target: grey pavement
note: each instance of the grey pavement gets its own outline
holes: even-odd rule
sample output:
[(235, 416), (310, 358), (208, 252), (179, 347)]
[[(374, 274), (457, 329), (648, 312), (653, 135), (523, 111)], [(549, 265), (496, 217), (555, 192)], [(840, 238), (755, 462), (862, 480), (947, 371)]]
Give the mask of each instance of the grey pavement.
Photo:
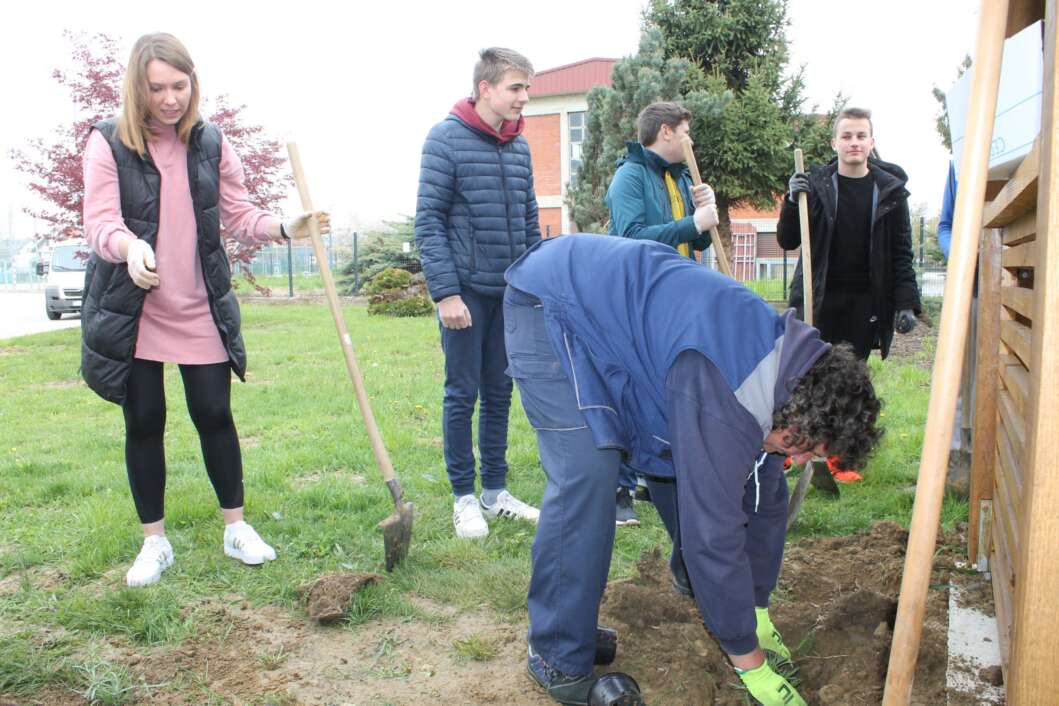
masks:
[(13, 290), (0, 287), (0, 340), (26, 335), (80, 326), (80, 315), (64, 314), (59, 321), (52, 321), (47, 318), (45, 311), (44, 288), (30, 290), (24, 289)]

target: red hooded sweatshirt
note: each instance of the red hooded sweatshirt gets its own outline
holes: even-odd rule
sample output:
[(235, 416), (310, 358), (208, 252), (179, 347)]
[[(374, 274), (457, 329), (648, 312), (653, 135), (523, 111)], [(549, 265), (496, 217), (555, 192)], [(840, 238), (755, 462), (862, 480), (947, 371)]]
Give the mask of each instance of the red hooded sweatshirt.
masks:
[(471, 127), (493, 137), (502, 145), (512, 141), (522, 133), (525, 122), (524, 117), (520, 115), (517, 121), (504, 120), (501, 124), (499, 132), (483, 120), (475, 109), (475, 104), (473, 98), (464, 98), (457, 102), (450, 112)]

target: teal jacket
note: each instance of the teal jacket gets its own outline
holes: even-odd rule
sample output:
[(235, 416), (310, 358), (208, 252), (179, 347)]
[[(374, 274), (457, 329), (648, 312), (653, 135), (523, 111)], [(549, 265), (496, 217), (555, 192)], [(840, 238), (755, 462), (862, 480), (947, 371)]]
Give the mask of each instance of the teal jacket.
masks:
[[(639, 142), (627, 142), (627, 154), (618, 160), (616, 171), (605, 198), (611, 217), (610, 234), (635, 239), (650, 240), (663, 243), (675, 248), (679, 243), (690, 242), (694, 249), (703, 250), (709, 245), (709, 240), (698, 233), (691, 215), (694, 209), (691, 193), (691, 179), (687, 166), (682, 163), (670, 164), (657, 154), (645, 148)], [(667, 169), (674, 176), (685, 203), (685, 218), (674, 220), (663, 174)]]

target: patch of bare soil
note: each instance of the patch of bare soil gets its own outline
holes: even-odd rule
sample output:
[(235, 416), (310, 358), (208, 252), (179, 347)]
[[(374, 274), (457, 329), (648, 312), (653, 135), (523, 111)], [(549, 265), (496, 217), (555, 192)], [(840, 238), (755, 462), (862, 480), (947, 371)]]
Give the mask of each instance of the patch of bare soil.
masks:
[(937, 340), (937, 329), (934, 320), (925, 313), (918, 319), (917, 324), (913, 330), (906, 334), (894, 333), (887, 361), (892, 360), (899, 363), (913, 364), (921, 368), (931, 370), (933, 365), (933, 346), (925, 347), (925, 342)]
[(30, 351), (26, 347), (10, 345), (0, 345), (0, 357), (3, 357), (11, 355), (19, 355)]
[[(801, 680), (799, 691), (810, 704), (879, 704), (882, 695), (908, 533), (895, 523), (883, 522), (864, 532), (848, 537), (805, 539), (789, 546), (770, 614), (794, 655)], [(694, 602), (671, 591), (668, 565), (658, 552), (641, 557), (639, 579), (609, 587), (600, 620), (620, 630), (618, 658), (611, 668), (635, 675), (648, 703), (696, 706), (714, 704), (729, 706), (746, 703), (738, 680), (716, 643), (706, 634)], [(919, 653), (912, 703), (933, 706), (946, 703), (945, 678), (947, 655), (947, 577), (954, 564), (943, 550), (935, 565)]]
[(49, 590), (61, 587), (70, 579), (67, 573), (59, 569), (47, 567), (32, 567), (23, 571), (15, 571), (0, 580), (0, 596), (12, 595), (20, 591), (25, 587), (38, 590)]
[[(165, 685), (137, 695), (141, 704), (184, 704), (211, 693), (223, 703), (328, 704), (505, 704), (542, 706), (555, 703), (536, 690), (525, 675), (525, 625), (506, 623), (487, 613), (454, 615), (449, 607), (418, 598), (417, 607), (433, 617), (427, 620), (386, 620), (353, 627), (342, 626), (322, 627), (277, 608), (252, 609), (218, 603), (212, 606), (218, 629), (175, 648), (140, 651), (131, 648), (117, 653), (116, 658), (127, 665), (137, 681)], [(460, 649), (460, 645), (473, 645), (475, 650)]]
[[(421, 615), (415, 619), (387, 619), (350, 627), (343, 623), (323, 627), (310, 622), (305, 613), (272, 606), (254, 609), (233, 595), (190, 606), (208, 627), (178, 646), (141, 647), (111, 639), (107, 657), (126, 666), (136, 683), (156, 686), (131, 693), (132, 702), (153, 704), (230, 703), (401, 705), (440, 704), (496, 704), (506, 706), (545, 706), (553, 703), (526, 676), (525, 619), (507, 622), (488, 611), (468, 613), (414, 595), (410, 598)], [(853, 536), (803, 539), (789, 546), (771, 612), (800, 669), (800, 691), (810, 704), (873, 705), (881, 700), (908, 533), (895, 523), (884, 522)], [(650, 706), (744, 705), (737, 677), (704, 627), (693, 601), (672, 591), (667, 563), (658, 551), (641, 556), (638, 578), (612, 582), (605, 595), (600, 621), (620, 631), (616, 663), (597, 671), (625, 671), (638, 681)], [(948, 582), (958, 556), (960, 537), (941, 535), (927, 605), (912, 700), (915, 705), (971, 704), (946, 692)], [(965, 592), (964, 602), (982, 603), (982, 611), (992, 613), (991, 595), (986, 589)]]

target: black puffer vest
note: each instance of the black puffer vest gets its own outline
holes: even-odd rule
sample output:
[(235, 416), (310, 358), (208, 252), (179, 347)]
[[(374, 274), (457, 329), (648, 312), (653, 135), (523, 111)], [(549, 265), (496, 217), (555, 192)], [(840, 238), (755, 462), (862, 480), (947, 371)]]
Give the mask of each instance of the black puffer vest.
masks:
[[(82, 313), (82, 374), (89, 387), (106, 400), (121, 404), (125, 401), (127, 381), (136, 346), (139, 319), (147, 292), (134, 284), (124, 263), (110, 263), (93, 254), (87, 264)], [(246, 367), (246, 352), (241, 334), (238, 302), (232, 289), (230, 267), (220, 236), (219, 191), (222, 136), (218, 127), (201, 121), (192, 130), (188, 143), (188, 175), (197, 228), (197, 250), (205, 282), (211, 313), (234, 371), (242, 380)], [(94, 127), (108, 139), (117, 166), (122, 215), (127, 229), (155, 249), (158, 232), (161, 176), (148, 152), (142, 157), (126, 147), (117, 135), (115, 119), (98, 122)]]

